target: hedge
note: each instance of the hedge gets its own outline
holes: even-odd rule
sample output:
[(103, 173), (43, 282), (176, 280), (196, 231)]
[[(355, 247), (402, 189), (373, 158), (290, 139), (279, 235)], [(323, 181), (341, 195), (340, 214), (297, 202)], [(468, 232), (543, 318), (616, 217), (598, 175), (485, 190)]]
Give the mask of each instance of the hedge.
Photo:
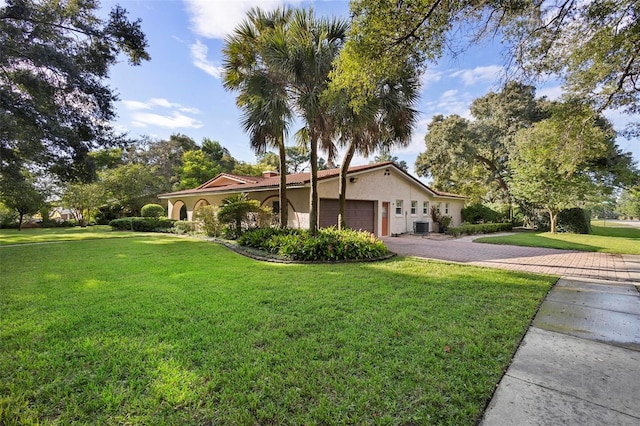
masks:
[(453, 227), (448, 228), (447, 234), (457, 237), (463, 234), (467, 234), (471, 235), (476, 234), (492, 233), (512, 230), (512, 225), (509, 221), (509, 223), (496, 223), (476, 224), (472, 224), (464, 225)]
[(164, 218), (131, 217), (127, 218), (116, 219), (109, 222), (109, 224), (113, 230), (125, 230), (143, 232), (170, 232), (174, 225), (175, 220)]

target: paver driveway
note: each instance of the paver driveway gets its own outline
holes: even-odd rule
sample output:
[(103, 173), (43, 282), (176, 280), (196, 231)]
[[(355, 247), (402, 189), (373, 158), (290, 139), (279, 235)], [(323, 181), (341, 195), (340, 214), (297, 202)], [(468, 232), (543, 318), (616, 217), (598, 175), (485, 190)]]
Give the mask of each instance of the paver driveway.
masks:
[(475, 243), (466, 238), (458, 239), (434, 239), (410, 235), (406, 235), (398, 237), (383, 237), (384, 242), (390, 250), (400, 255), (442, 260), (475, 265), (528, 272), (541, 273), (556, 275), (624, 281), (631, 281), (639, 279), (634, 272), (638, 267), (637, 263), (640, 257), (615, 254), (586, 252), (543, 248), (513, 246)]

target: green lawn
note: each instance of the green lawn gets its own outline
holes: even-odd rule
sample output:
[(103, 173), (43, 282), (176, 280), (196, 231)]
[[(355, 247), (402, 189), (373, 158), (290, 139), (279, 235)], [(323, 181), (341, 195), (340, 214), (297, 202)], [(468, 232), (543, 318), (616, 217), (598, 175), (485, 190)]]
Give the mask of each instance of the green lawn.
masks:
[(474, 241), (484, 243), (539, 247), (584, 251), (626, 254), (640, 254), (640, 229), (627, 226), (613, 226), (607, 222), (607, 227), (592, 225), (592, 233), (588, 235), (565, 233), (552, 234), (548, 232), (541, 233), (535, 232), (521, 232), (508, 236), (482, 237)]
[(214, 243), (162, 235), (131, 238), (84, 240), (57, 243), (0, 247), (0, 424), (345, 424), (431, 424), (472, 425), (477, 421), (538, 307), (555, 278), (402, 258), (377, 263), (299, 265), (262, 263), (240, 256)]
[(140, 237), (140, 233), (132, 232), (112, 231), (110, 226), (105, 225), (93, 226), (84, 228), (80, 227), (50, 228), (26, 228), (20, 231), (16, 229), (0, 229), (0, 246), (5, 245), (33, 243), (54, 242), (99, 239), (126, 238), (127, 237)]

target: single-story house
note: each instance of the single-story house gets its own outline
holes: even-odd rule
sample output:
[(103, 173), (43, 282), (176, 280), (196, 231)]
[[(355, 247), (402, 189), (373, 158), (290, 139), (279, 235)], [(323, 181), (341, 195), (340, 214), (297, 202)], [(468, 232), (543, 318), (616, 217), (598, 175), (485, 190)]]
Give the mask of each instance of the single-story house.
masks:
[[(444, 215), (452, 216), (452, 226), (461, 224), (461, 212), (466, 200), (464, 196), (436, 191), (390, 162), (352, 166), (348, 171), (346, 213), (348, 226), (353, 229), (362, 229), (379, 236), (388, 236), (394, 234), (410, 233), (414, 231), (414, 223), (418, 222), (419, 230), (436, 231), (429, 211), (433, 205)], [(194, 189), (162, 194), (158, 198), (168, 200), (168, 217), (177, 220), (183, 219), (192, 220), (194, 210), (206, 205), (221, 205), (225, 198), (242, 192), (278, 213), (280, 208), (278, 191), (280, 178), (277, 172), (265, 172), (261, 177), (236, 175), (223, 173)], [(289, 226), (295, 228), (307, 228), (309, 223), (310, 173), (287, 174), (287, 192), (289, 215)], [(318, 171), (319, 215), (319, 227), (329, 227), (337, 224), (338, 216), (339, 169)]]

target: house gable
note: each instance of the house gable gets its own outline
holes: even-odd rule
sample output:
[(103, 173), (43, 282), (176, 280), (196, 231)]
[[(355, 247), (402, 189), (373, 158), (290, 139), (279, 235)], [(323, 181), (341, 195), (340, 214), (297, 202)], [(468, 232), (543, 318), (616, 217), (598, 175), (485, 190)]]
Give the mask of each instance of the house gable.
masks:
[(254, 184), (259, 182), (263, 178), (234, 175), (229, 174), (225, 173), (221, 173), (212, 179), (208, 181), (196, 188), (197, 189), (206, 189), (223, 187), (233, 185)]

